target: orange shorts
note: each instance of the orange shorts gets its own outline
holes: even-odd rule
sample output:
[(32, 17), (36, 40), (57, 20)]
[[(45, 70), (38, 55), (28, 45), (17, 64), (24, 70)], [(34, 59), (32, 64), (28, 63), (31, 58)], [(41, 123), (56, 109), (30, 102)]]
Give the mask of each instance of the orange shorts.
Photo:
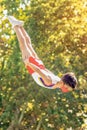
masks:
[[(41, 69), (45, 69), (45, 67), (42, 61), (41, 60), (31, 56), (30, 58), (29, 56), (29, 62), (35, 65)], [(26, 67), (28, 71), (31, 75), (35, 72), (30, 66), (26, 66)]]

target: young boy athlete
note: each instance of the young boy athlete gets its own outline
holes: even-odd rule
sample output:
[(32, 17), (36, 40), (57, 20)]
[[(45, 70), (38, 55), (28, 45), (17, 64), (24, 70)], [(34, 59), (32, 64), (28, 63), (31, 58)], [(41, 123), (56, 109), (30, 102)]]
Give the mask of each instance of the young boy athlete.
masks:
[(32, 46), (31, 41), (29, 36), (23, 27), (23, 21), (18, 20), (14, 17), (12, 16), (8, 16), (8, 19), (12, 25), (16, 33), (19, 43), (21, 52), (22, 52), (22, 57), (26, 67), (28, 71), (33, 78), (36, 82), (38, 84), (43, 87), (50, 89), (54, 89), (59, 88), (63, 91), (61, 92), (67, 92), (71, 91), (75, 89), (77, 84), (77, 80), (74, 74), (72, 73), (66, 73), (61, 79), (57, 76), (55, 75), (45, 67), (43, 63), (39, 58), (34, 50)]

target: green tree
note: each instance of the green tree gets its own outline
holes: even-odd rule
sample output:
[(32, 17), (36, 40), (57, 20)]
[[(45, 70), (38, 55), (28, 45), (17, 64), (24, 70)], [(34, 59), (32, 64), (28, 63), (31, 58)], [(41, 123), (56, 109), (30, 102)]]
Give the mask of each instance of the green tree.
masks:
[[(87, 42), (86, 38), (87, 26), (86, 28), (87, 16), (86, 12), (87, 10), (87, 5), (86, 0), (78, 1), (74, 0), (68, 1), (70, 0), (59, 0), (61, 1), (51, 0), (48, 1), (44, 0), (31, 0), (30, 3), (27, 0), (26, 2), (17, 0), (13, 1), (1, 0), (0, 13), (1, 22), (0, 23), (0, 78), (0, 127), (4, 130), (8, 129), (9, 130), (14, 130), (12, 129), (19, 130), (26, 130), (30, 129), (35, 130), (41, 129), (39, 130), (61, 130), (65, 130), (70, 127), (75, 130), (79, 130), (82, 126), (85, 130), (85, 123), (87, 115), (87, 95), (85, 92), (87, 89), (86, 87), (87, 83), (86, 79), (87, 77), (87, 72), (86, 68), (87, 64), (86, 60), (87, 54)], [(6, 13), (11, 15), (11, 14), (22, 20), (25, 20), (25, 28), (30, 35), (32, 40), (33, 45), (38, 54), (48, 68), (61, 77), (64, 72), (71, 71), (75, 72), (78, 79), (78, 86), (83, 91), (72, 92), (74, 93), (63, 94), (59, 91), (53, 90), (49, 90), (39, 87), (33, 81), (29, 74), (27, 72), (22, 61), (17, 39), (15, 34), (10, 25), (8, 21), (4, 16)]]

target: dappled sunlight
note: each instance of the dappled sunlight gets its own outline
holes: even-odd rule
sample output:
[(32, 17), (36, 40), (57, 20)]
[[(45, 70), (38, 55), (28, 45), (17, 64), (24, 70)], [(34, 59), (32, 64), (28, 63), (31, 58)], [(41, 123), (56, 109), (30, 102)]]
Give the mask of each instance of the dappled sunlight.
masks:
[[(36, 130), (87, 130), (87, 0), (62, 0), (58, 1), (54, 0), (21, 0), (23, 1), (15, 0), (8, 1), (6, 0), (0, 0), (0, 7), (0, 130), (29, 130), (27, 129)], [(76, 90), (72, 92), (66, 94), (62, 93), (59, 89), (57, 90), (50, 90), (42, 88), (35, 83), (32, 78), (28, 73), (24, 66), (19, 47), (17, 38), (15, 33), (6, 17), (8, 15), (13, 15), (19, 19), (24, 21), (24, 26), (31, 38), (32, 44), (38, 54), (48, 69), (50, 70), (61, 78), (64, 73), (69, 72), (74, 72), (78, 80), (78, 85)]]

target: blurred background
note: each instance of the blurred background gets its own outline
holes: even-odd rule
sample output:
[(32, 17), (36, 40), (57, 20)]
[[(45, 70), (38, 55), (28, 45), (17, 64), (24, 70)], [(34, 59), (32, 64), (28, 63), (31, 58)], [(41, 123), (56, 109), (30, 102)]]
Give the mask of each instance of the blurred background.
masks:
[[(85, 0), (34, 0), (0, 0), (0, 130), (87, 130), (87, 1)], [(33, 46), (35, 50), (46, 66), (47, 68), (60, 77), (67, 72), (74, 72), (78, 80), (78, 89), (74, 92), (64, 94), (59, 90), (51, 90), (42, 88), (35, 83), (32, 78), (28, 73), (22, 61), (21, 54), (19, 47), (17, 38), (15, 33), (11, 25), (6, 17), (8, 15), (12, 15), (19, 19), (24, 21), (24, 27), (30, 36)]]

